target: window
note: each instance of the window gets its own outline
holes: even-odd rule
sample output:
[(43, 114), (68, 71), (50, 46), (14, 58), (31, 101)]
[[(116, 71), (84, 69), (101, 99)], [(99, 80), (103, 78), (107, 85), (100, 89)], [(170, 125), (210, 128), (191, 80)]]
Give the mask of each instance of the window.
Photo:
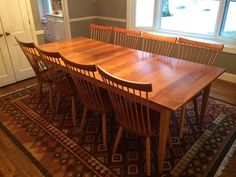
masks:
[(48, 14), (53, 14), (62, 15), (62, 5), (61, 0), (37, 0), (38, 2), (39, 12), (41, 17), (43, 17)]
[(38, 4), (39, 12), (41, 18), (44, 18), (46, 14), (52, 14), (52, 8), (51, 1), (49, 0), (37, 0)]
[(153, 22), (154, 6), (154, 0), (138, 0), (136, 3), (136, 12), (135, 16), (136, 18), (135, 22), (135, 26), (140, 27), (151, 27), (153, 26)]
[(232, 1), (227, 1), (225, 7), (223, 22), (221, 28), (221, 36), (228, 38), (232, 38), (232, 39), (236, 40), (236, 0), (230, 0)]
[(52, 2), (49, 0), (45, 0), (45, 3), (47, 11), (48, 14), (52, 14), (53, 10), (52, 9)]
[(132, 5), (134, 10), (131, 14), (132, 27), (145, 30), (145, 29), (155, 31), (173, 33), (178, 34), (182, 34), (205, 37), (215, 39), (222, 39), (230, 41), (230, 43), (236, 44), (236, 0), (129, 0), (133, 3)]
[(199, 34), (212, 35), (214, 32), (217, 16), (217, 10), (218, 12), (220, 1), (204, 0), (206, 1), (198, 0), (164, 0), (162, 5), (161, 28), (161, 29), (172, 30), (183, 32)]

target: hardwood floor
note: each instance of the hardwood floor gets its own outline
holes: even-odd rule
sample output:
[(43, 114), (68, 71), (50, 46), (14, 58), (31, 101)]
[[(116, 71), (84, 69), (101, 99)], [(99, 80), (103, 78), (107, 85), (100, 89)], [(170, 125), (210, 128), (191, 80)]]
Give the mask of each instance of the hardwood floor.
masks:
[[(4, 162), (8, 167), (7, 169), (9, 174), (14, 174), (7, 176), (26, 177), (31, 177), (35, 176), (39, 177), (44, 176), (40, 172), (22, 152), (18, 148), (0, 128), (0, 161), (4, 158)], [(216, 80), (212, 85), (210, 95), (211, 96), (229, 103), (236, 105), (236, 84), (231, 83), (221, 80)], [(25, 88), (29, 86), (37, 83), (36, 78), (33, 78), (14, 84), (0, 88), (0, 96)], [(233, 174), (236, 174), (236, 170), (235, 166), (236, 162), (236, 151), (235, 151), (222, 175), (219, 177), (232, 177)], [(2, 176), (0, 172), (0, 177)], [(1, 167), (0, 170), (1, 173)], [(6, 173), (6, 168), (5, 171)]]
[(16, 91), (20, 89), (23, 89), (27, 87), (32, 85), (37, 84), (37, 79), (34, 77), (26, 80), (24, 80), (22, 81), (17, 83), (2, 87), (0, 87), (0, 96), (3, 95)]
[(216, 81), (212, 83), (212, 85), (210, 95), (211, 96), (220, 100), (236, 105), (236, 84), (229, 82), (221, 80), (216, 80)]
[[(41, 177), (45, 176), (41, 174), (41, 173), (35, 166), (25, 155), (12, 141), (5, 133), (5, 132), (0, 129), (0, 177), (30, 177)], [(8, 86), (2, 87), (0, 89), (0, 96), (16, 91), (20, 89), (23, 89), (27, 87), (37, 83), (37, 82), (36, 78), (31, 78)]]
[(0, 176), (7, 177), (42, 177), (45, 176), (41, 174), (41, 173), (31, 162), (19, 149), (9, 138), (0, 128), (0, 159), (1, 163), (0, 168)]

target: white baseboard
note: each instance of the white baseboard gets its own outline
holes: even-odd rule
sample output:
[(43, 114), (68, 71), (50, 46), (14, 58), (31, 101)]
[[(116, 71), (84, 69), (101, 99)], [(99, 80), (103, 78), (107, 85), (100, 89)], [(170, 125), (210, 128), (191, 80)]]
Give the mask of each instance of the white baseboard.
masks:
[(218, 79), (224, 80), (229, 82), (236, 83), (236, 75), (228, 73), (223, 73)]
[(35, 35), (39, 35), (44, 34), (44, 30), (37, 30), (36, 32), (35, 30)]

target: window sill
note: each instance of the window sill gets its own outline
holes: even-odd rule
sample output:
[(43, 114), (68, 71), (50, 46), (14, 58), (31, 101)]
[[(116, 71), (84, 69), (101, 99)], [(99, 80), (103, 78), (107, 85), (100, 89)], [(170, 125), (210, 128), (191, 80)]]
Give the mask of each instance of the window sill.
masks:
[(63, 18), (63, 15), (61, 14), (54, 14), (50, 13), (52, 14), (46, 14), (46, 16), (51, 16), (56, 17)]
[(229, 53), (236, 54), (236, 45), (231, 45), (225, 44), (223, 51), (224, 52)]

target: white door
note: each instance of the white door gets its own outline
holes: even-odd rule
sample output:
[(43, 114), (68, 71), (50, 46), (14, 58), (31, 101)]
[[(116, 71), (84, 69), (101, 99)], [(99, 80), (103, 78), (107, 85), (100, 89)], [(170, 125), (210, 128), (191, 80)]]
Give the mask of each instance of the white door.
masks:
[(12, 64), (15, 74), (16, 80), (18, 81), (34, 76), (34, 73), (28, 61), (24, 55), (21, 49), (17, 43), (15, 39), (15, 37), (25, 42), (32, 42), (33, 40), (32, 33), (30, 27), (29, 19), (28, 15), (27, 6), (26, 0), (1, 0), (0, 3), (0, 13), (1, 13), (3, 29), (5, 33), (5, 37), (9, 52), (11, 58)]
[(6, 85), (10, 84), (16, 81), (11, 61), (7, 47), (6, 41), (5, 38), (3, 29), (1, 24), (1, 17), (0, 19), (0, 87)]

